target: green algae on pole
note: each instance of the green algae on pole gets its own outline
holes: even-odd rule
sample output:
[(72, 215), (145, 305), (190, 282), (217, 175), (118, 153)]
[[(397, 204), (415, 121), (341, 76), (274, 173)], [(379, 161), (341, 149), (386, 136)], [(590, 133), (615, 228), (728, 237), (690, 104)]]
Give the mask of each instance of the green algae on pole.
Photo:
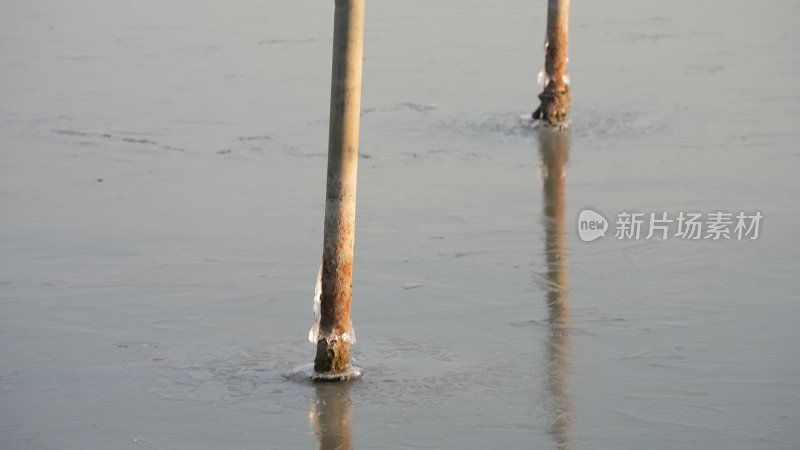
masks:
[(317, 349), (313, 369), (319, 374), (339, 374), (348, 372), (350, 339), (350, 311), (352, 296), (352, 280), (355, 222), (357, 173), (362, 70), (364, 17), (365, 0), (336, 0), (335, 5), (329, 136), (326, 199), (324, 227), (323, 259), (321, 275), (320, 316), (319, 330), (316, 340)]
[(548, 0), (547, 34), (546, 36), (545, 47), (544, 90), (539, 94), (540, 104), (531, 117), (536, 120), (541, 120), (544, 124), (558, 126), (565, 124), (570, 107), (571, 95), (567, 70), (568, 54), (568, 40), (569, 0)]

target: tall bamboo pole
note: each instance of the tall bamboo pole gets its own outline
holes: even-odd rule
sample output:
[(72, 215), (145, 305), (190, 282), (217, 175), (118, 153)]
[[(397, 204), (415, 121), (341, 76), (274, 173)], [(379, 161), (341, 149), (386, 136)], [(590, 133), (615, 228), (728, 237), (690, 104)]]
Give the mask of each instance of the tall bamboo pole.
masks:
[(539, 119), (549, 125), (560, 125), (564, 123), (570, 108), (571, 95), (570, 91), (567, 71), (568, 51), (569, 0), (548, 0), (548, 11), (547, 34), (545, 45), (545, 86), (543, 91), (539, 96), (541, 102), (539, 107), (533, 114), (533, 119)]
[(364, 12), (365, 0), (335, 0), (335, 7), (328, 158), (323, 250), (320, 332), (314, 366), (317, 373), (341, 372), (347, 370), (349, 362), (350, 311), (352, 295), (352, 273), (354, 242), (358, 153), (363, 47)]

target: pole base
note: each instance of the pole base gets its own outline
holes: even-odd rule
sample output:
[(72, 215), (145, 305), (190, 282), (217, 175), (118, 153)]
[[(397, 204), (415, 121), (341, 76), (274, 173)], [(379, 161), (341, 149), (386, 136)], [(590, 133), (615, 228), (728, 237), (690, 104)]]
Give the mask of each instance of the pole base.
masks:
[(344, 372), (325, 372), (321, 373), (314, 371), (310, 376), (311, 381), (330, 382), (349, 381), (357, 379), (362, 376), (362, 371), (360, 368), (349, 366)]
[(544, 124), (550, 126), (562, 126), (566, 123), (568, 111), (570, 110), (571, 96), (569, 85), (563, 84), (557, 88), (552, 82), (547, 85), (542, 93), (538, 96), (541, 102), (539, 108), (533, 112), (532, 117), (535, 120), (539, 120)]
[(319, 373), (336, 372), (343, 372), (347, 370), (349, 362), (349, 351), (350, 343), (342, 339), (330, 340), (323, 338), (318, 341), (316, 355), (314, 362), (314, 370)]
[(313, 382), (337, 382), (352, 381), (360, 378), (363, 374), (363, 369), (350, 365), (345, 371), (339, 372), (315, 372), (313, 363), (307, 363), (293, 369), (283, 376), (287, 379), (302, 382), (312, 381)]

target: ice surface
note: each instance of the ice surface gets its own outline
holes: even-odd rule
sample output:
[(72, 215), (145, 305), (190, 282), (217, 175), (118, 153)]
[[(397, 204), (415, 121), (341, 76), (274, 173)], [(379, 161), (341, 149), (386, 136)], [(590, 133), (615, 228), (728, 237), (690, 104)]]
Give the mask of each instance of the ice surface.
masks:
[[(545, 180), (536, 176), (542, 160), (538, 131), (521, 125), (518, 116), (538, 107), (536, 73), (541, 64), (546, 2), (425, 2), (369, 2), (367, 13), (363, 102), (360, 159), (353, 312), (360, 340), (353, 350), (367, 372), (357, 383), (297, 383), (282, 375), (315, 357), (306, 340), (311, 271), (320, 261), (328, 134), (333, 2), (261, 1), (4, 1), (0, 10), (0, 450), (65, 450), (150, 448), (170, 450), (335, 448), (348, 435), (355, 449), (567, 449), (796, 450), (800, 441), (800, 301), (799, 182), (800, 52), (797, 1), (632, 2), (572, 2), (570, 49), (575, 64), (567, 176), (563, 180), (565, 254), (569, 275), (568, 327), (546, 309), (558, 274), (548, 266)], [(765, 217), (759, 240), (746, 242), (580, 242), (574, 230), (578, 211), (586, 206), (611, 216), (621, 210), (761, 210)]]

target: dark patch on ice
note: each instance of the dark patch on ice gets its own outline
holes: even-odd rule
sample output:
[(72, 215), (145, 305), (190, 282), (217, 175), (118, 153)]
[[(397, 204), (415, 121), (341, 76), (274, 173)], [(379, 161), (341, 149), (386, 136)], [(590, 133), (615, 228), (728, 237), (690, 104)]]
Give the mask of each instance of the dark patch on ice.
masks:
[(531, 319), (527, 320), (517, 321), (511, 322), (507, 322), (508, 326), (519, 327), (525, 327), (532, 326), (543, 327), (547, 327), (550, 325), (544, 320)]
[(153, 342), (139, 341), (120, 341), (115, 343), (117, 348), (125, 348), (144, 349), (148, 348), (155, 349), (159, 348), (159, 344)]
[(688, 66), (687, 72), (691, 72), (707, 74), (714, 74), (721, 71), (725, 68), (723, 65), (701, 65), (693, 64)]
[(264, 39), (258, 42), (258, 45), (265, 45), (288, 44), (304, 44), (320, 42), (329, 42), (332, 40), (329, 38), (297, 38), (293, 39), (285, 38), (278, 38), (274, 39)]
[(63, 135), (74, 136), (90, 136), (91, 134), (89, 133), (71, 130), (61, 130), (57, 129), (52, 131), (54, 132), (54, 133)]
[[(64, 136), (85, 138), (99, 140), (109, 140), (123, 143), (157, 147), (166, 150), (183, 152), (185, 149), (168, 145), (162, 145), (157, 141), (148, 138), (128, 137), (122, 137), (106, 132), (91, 132), (66, 129), (56, 129), (51, 130), (56, 134)], [(97, 142), (84, 140), (80, 140), (75, 142), (80, 145), (97, 145)], [(125, 134), (141, 134), (139, 133), (125, 132)]]
[(677, 36), (673, 34), (660, 33), (633, 33), (629, 36), (628, 41), (632, 42), (649, 41), (653, 42), (657, 42), (663, 39), (673, 38)]
[(154, 145), (158, 145), (158, 142), (151, 140), (147, 139), (125, 138), (120, 138), (120, 140), (124, 142), (141, 144)]
[(318, 158), (327, 157), (327, 153), (315, 152), (303, 152), (300, 148), (296, 147), (290, 147), (286, 149), (288, 154), (295, 157), (310, 158)]
[(242, 136), (237, 138), (240, 141), (251, 141), (266, 140), (270, 140), (272, 136), (268, 135), (264, 134), (264, 135)]
[(361, 116), (373, 113), (385, 113), (389, 112), (410, 111), (425, 113), (432, 111), (438, 108), (438, 104), (427, 104), (411, 102), (402, 102), (390, 106), (382, 107), (366, 108), (361, 111)]

